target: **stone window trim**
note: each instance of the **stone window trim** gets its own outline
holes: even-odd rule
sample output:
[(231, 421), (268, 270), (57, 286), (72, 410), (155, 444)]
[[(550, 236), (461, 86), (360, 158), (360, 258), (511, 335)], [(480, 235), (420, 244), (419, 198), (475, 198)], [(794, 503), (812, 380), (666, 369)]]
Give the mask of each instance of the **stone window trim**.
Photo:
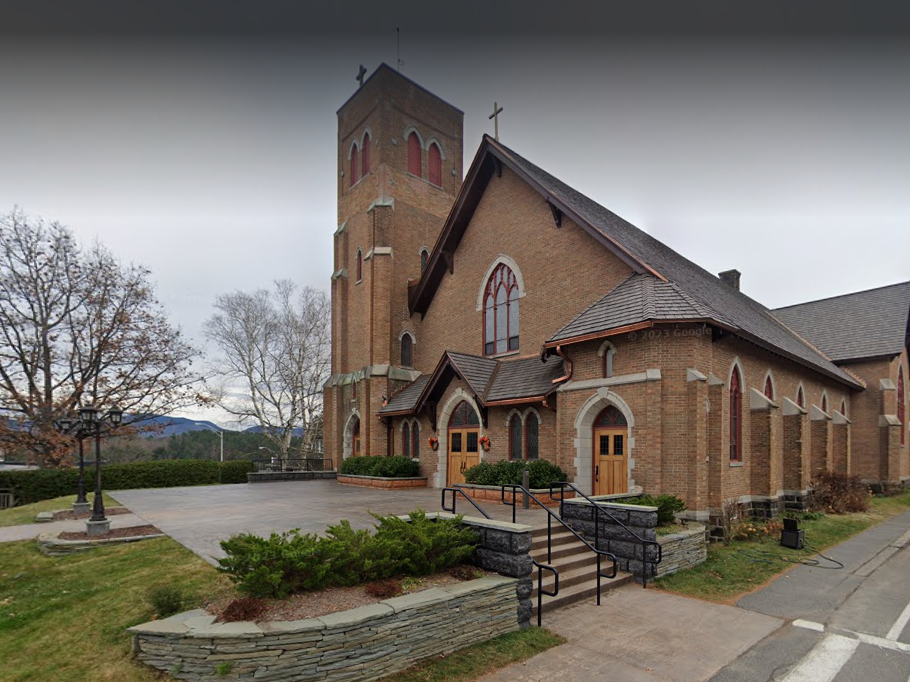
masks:
[(493, 260), (481, 279), (476, 302), (476, 312), (483, 312), (485, 295), (491, 277), (498, 266), (503, 264), (511, 270), (515, 278), (518, 290), (518, 298), (520, 299), (526, 296), (525, 284), (521, 270), (515, 260), (507, 255), (501, 253)]
[(415, 134), (420, 145), (421, 150), (427, 150), (427, 144), (424, 140), (417, 127), (412, 124), (407, 126), (404, 130), (402, 135), (402, 139), (404, 139), (406, 144), (409, 137), (413, 132)]
[[(772, 401), (776, 401), (777, 391), (777, 385), (773, 373), (770, 368), (766, 372), (762, 384), (762, 391), (767, 398)], [(770, 396), (768, 389), (770, 386)]]
[(353, 453), (353, 434), (355, 424), (361, 423), (361, 416), (357, 408), (352, 408), (344, 427), (343, 432), (343, 450), (342, 455), (344, 460), (351, 457)]
[(588, 495), (593, 494), (593, 425), (600, 414), (609, 406), (614, 406), (627, 421), (627, 471), (629, 491), (636, 485), (633, 476), (636, 462), (633, 455), (636, 443), (633, 431), (635, 424), (634, 414), (624, 399), (607, 387), (601, 387), (585, 401), (576, 414), (574, 425), (576, 437), (574, 442), (576, 457), (573, 463), (575, 467), (575, 477), (572, 482)]
[(410, 338), (410, 356), (411, 364), (407, 365), (402, 364), (402, 367), (413, 368), (414, 366), (414, 355), (417, 343), (416, 336), (411, 330), (403, 330), (398, 337), (399, 346), (402, 352), (400, 358), (403, 363), (404, 357), (404, 351), (405, 337)]
[(830, 406), (827, 391), (826, 389), (823, 389), (819, 403), (819, 407), (824, 414), (829, 415), (830, 413)]
[(419, 251), (420, 265), (420, 272), (421, 278), (424, 274), (429, 261), (430, 255), (430, 250), (426, 246), (422, 246)]
[(447, 160), (443, 145), (439, 139), (434, 136), (430, 136), (426, 141), (425, 147), (428, 151), (431, 145), (435, 144), (439, 150), (441, 159), (443, 161)]
[(616, 352), (616, 347), (608, 340), (602, 343), (597, 353), (598, 357), (603, 358), (602, 369), (602, 378), (612, 378), (614, 374), (614, 367)]
[(801, 380), (798, 385), (796, 394), (794, 402), (801, 408), (805, 410), (806, 409), (805, 396), (805, 392)]

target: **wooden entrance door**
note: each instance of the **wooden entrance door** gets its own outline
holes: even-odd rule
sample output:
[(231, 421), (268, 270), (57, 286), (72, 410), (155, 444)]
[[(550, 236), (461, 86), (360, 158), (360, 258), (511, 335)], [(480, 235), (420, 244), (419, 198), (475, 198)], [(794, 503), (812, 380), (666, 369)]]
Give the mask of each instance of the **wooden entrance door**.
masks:
[(628, 492), (627, 449), (628, 429), (625, 418), (616, 408), (611, 406), (602, 412), (595, 423), (593, 431), (593, 488), (595, 496)]
[(448, 434), (448, 450), (447, 481), (448, 485), (464, 483), (464, 472), (468, 469), (479, 463), (479, 421), (476, 413), (468, 403), (463, 401), (456, 408), (450, 420)]

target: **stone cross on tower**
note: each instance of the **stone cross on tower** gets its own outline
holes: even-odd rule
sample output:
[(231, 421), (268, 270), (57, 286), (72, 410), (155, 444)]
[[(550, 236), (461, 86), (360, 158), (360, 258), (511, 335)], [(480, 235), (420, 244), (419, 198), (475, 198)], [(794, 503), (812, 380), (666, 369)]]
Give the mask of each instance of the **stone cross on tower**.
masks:
[(367, 71), (363, 65), (360, 65), (358, 74), (355, 79), (359, 81), (359, 87), (362, 87), (363, 85), (364, 76), (366, 75)]
[(493, 113), (488, 118), (494, 120), (494, 139), (498, 142), (498, 114), (503, 111), (503, 107), (499, 107), (497, 102), (494, 102), (494, 109)]

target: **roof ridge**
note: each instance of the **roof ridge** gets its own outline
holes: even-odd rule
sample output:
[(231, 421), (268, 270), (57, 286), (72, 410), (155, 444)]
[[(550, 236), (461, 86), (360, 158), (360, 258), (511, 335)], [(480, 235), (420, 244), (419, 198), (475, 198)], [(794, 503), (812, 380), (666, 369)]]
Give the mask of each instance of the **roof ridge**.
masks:
[(856, 296), (886, 289), (904, 286), (910, 286), (910, 281), (904, 281), (863, 290), (845, 293), (804, 302), (791, 304), (786, 306), (782, 306), (775, 308), (768, 308), (773, 312), (829, 301)]

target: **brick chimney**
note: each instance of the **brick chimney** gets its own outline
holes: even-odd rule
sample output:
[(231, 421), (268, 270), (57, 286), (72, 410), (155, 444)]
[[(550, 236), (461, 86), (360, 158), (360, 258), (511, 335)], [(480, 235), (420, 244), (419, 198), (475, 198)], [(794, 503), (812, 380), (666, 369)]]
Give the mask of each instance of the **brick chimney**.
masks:
[(732, 288), (738, 291), (740, 290), (740, 283), (741, 273), (735, 269), (721, 272), (718, 275), (721, 281)]

